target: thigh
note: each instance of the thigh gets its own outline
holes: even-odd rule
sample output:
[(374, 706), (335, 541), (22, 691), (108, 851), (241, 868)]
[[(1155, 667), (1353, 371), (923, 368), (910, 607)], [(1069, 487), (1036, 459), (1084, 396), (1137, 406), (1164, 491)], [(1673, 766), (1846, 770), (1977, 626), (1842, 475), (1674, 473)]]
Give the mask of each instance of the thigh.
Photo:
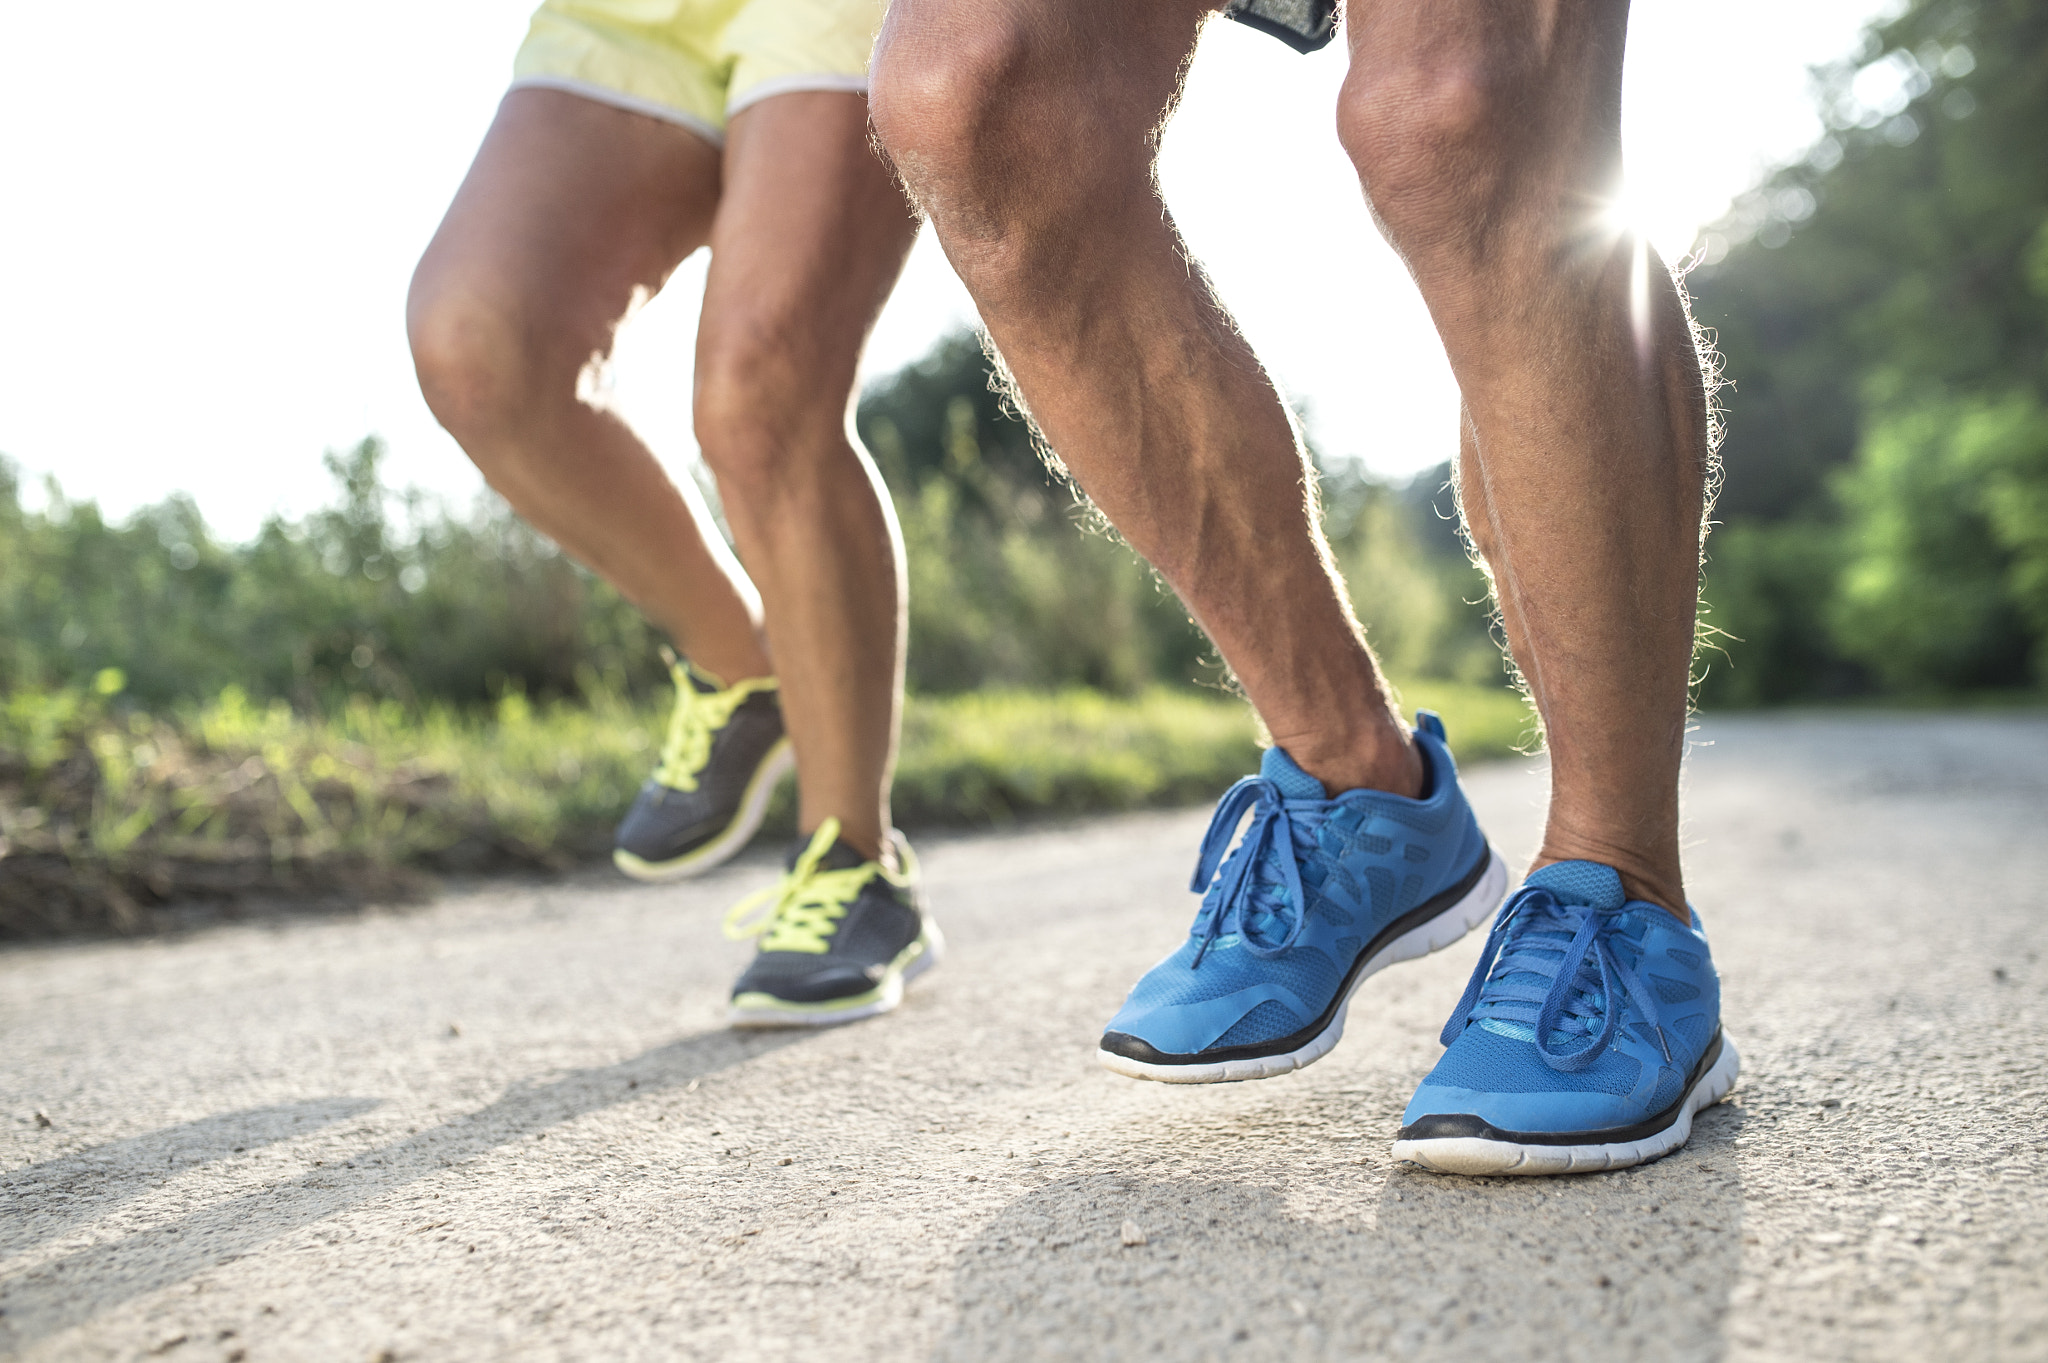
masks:
[(697, 388), (734, 381), (782, 392), (806, 408), (824, 401), (842, 416), (866, 335), (894, 286), (917, 226), (906, 199), (870, 143), (865, 98), (852, 92), (810, 91), (766, 97), (736, 113), (728, 130), (723, 197), (711, 233), (712, 258), (698, 339)]
[(508, 94), (419, 268), (413, 289), (414, 322), (423, 308), (443, 319), (470, 319), (531, 349), (568, 354), (579, 366), (593, 350), (609, 348), (611, 330), (639, 296), (658, 290), (681, 260), (706, 242), (720, 195), (720, 150), (685, 128), (562, 91), (521, 87)]

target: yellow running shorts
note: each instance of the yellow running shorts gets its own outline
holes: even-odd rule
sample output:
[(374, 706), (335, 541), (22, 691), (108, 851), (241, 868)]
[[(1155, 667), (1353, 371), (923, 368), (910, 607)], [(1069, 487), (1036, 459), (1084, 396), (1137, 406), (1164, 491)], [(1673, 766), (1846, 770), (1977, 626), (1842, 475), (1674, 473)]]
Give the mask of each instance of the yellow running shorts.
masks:
[(561, 89), (678, 124), (722, 145), (726, 120), (749, 104), (777, 94), (817, 90), (866, 92), (870, 55), (888, 0), (546, 0), (535, 14), (515, 60), (513, 86)]

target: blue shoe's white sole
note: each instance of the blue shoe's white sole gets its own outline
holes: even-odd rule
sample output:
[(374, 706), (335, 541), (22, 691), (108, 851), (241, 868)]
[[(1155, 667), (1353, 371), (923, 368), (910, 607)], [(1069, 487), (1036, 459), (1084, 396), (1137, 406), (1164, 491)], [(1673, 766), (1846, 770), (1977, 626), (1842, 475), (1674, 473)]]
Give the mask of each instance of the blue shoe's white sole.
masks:
[(1341, 1001), (1323, 1030), (1294, 1050), (1278, 1054), (1205, 1063), (1160, 1064), (1143, 1061), (1098, 1048), (1097, 1059), (1106, 1068), (1131, 1078), (1182, 1084), (1224, 1083), (1270, 1078), (1302, 1069), (1326, 1055), (1341, 1039), (1351, 998), (1366, 979), (1390, 965), (1426, 956), (1457, 941), (1493, 914), (1507, 891), (1508, 873), (1504, 860), (1489, 845), (1487, 867), (1470, 890), (1446, 909), (1381, 947), (1353, 976)]
[(795, 755), (787, 737), (783, 739), (768, 753), (749, 782), (733, 822), (718, 837), (680, 857), (664, 861), (650, 861), (620, 847), (614, 850), (614, 866), (636, 880), (653, 883), (677, 880), (703, 874), (731, 858), (746, 846), (764, 822), (771, 799), (782, 780), (796, 770)]
[(1523, 1142), (1467, 1136), (1396, 1140), (1391, 1151), (1394, 1159), (1408, 1161), (1435, 1172), (1477, 1176), (1512, 1175), (1546, 1175), (1619, 1169), (1658, 1159), (1687, 1143), (1695, 1114), (1724, 1099), (1736, 1081), (1741, 1063), (1733, 1040), (1722, 1034), (1719, 1054), (1678, 1104), (1669, 1126), (1629, 1140), (1602, 1143), (1570, 1144)]

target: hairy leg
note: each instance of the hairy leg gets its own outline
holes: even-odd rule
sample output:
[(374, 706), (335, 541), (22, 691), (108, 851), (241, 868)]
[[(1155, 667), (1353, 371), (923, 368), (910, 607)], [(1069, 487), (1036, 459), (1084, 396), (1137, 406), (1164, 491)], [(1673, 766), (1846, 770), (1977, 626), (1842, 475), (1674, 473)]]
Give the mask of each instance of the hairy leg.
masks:
[(1710, 441), (1704, 381), (1676, 284), (1651, 251), (1600, 214), (1618, 185), (1620, 94), (1627, 0), (1354, 0), (1349, 15), (1353, 63), (1342, 98), (1340, 129), (1379, 221), (1411, 267), (1445, 343), (1465, 401), (1460, 495), (1474, 539), (1488, 563), (1514, 655), (1542, 718), (1553, 770), (1551, 803), (1538, 864), (1578, 857), (1615, 865), (1629, 892), (1683, 914), (1678, 804)]
[(1212, 7), (1206, 0), (895, 0), (876, 52), (874, 123), (912, 194), (925, 206), (1044, 436), (1099, 508), (1175, 589), (1221, 652), (1277, 741), (1332, 790), (1370, 787), (1416, 794), (1422, 763), (1383, 685), (1321, 532), (1304, 451), (1276, 390), (1195, 264), (1163, 206), (1153, 171), (1158, 131), (1177, 99), (1183, 68)]
[(720, 195), (720, 151), (687, 130), (562, 92), (522, 88), (507, 95), (470, 172), (414, 275), (407, 321), (420, 382), (431, 409), (516, 511), (609, 581), (661, 626), (691, 660), (729, 682), (770, 672), (755, 591), (727, 549), (694, 487), (677, 485), (629, 427), (607, 407), (593, 384), (621, 321), (709, 236)]
[(847, 841), (871, 857), (882, 850), (902, 688), (905, 610), (900, 530), (873, 463), (853, 442), (849, 409), (861, 349), (907, 255), (917, 224), (869, 142), (865, 98), (836, 91), (772, 96), (739, 112), (729, 129), (725, 195), (712, 231), (712, 261), (699, 335), (695, 409), (698, 438), (717, 482), (740, 555), (760, 591), (801, 779), (800, 824), (807, 831), (836, 816)]

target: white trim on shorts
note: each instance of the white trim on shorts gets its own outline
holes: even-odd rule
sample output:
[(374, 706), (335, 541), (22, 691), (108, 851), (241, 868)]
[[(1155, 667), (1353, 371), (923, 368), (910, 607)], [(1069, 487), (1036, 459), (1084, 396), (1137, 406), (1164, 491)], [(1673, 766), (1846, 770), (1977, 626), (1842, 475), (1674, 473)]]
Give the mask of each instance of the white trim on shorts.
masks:
[(703, 119), (659, 102), (616, 90), (597, 83), (561, 76), (536, 75), (516, 78), (507, 89), (533, 88), (554, 90), (576, 95), (620, 109), (649, 116), (681, 127), (703, 138), (718, 148), (723, 148), (725, 141), (723, 130)]
[(726, 113), (728, 119), (744, 109), (764, 99), (783, 94), (816, 91), (843, 92), (865, 95), (870, 87), (866, 75), (822, 73), (794, 74), (768, 78), (750, 87), (742, 94), (728, 103)]

